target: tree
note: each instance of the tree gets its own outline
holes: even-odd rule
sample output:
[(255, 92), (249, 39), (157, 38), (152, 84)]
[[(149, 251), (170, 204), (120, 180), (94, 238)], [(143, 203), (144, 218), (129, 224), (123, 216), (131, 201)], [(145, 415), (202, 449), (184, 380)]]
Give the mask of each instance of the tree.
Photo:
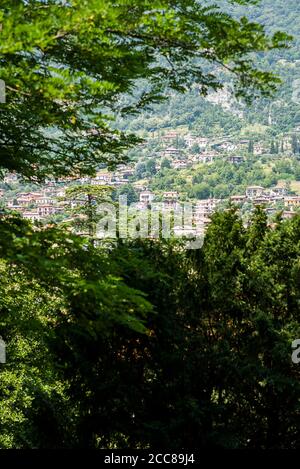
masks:
[(126, 195), (127, 197), (127, 201), (128, 205), (129, 205), (138, 201), (138, 195), (133, 186), (134, 185), (128, 184), (121, 186), (116, 192), (114, 196), (114, 200), (118, 201), (120, 195)]
[[(62, 370), (67, 362), (71, 366), (70, 354), (73, 340), (78, 345), (75, 351), (79, 352), (83, 338), (92, 346), (96, 334), (109, 336), (117, 323), (144, 333), (145, 329), (144, 320), (151, 307), (142, 294), (127, 286), (117, 267), (103, 250), (97, 249), (85, 239), (56, 228), (41, 230), (33, 229), (27, 222), (17, 217), (10, 216), (0, 218), (1, 232), (4, 236), (0, 248), (0, 268), (1, 272), (0, 289), (1, 334), (7, 345), (7, 364), (1, 366), (1, 404), (3, 411), (0, 418), (1, 435), (0, 440), (1, 448), (64, 448), (77, 446), (78, 436), (76, 432), (78, 412), (84, 403), (75, 399), (70, 403), (70, 376)], [(64, 347), (65, 355), (59, 354)]]
[(274, 141), (273, 139), (271, 143), (270, 154), (275, 154), (276, 152), (276, 147)]
[[(6, 235), (6, 243), (0, 246), (0, 286), (1, 334), (8, 340), (9, 366), (0, 369), (2, 402), (0, 446), (4, 447), (67, 448), (195, 448), (235, 448), (260, 449), (299, 448), (299, 369), (291, 363), (291, 341), (300, 334), (297, 318), (300, 297), (299, 280), (299, 216), (288, 222), (277, 220), (275, 229), (268, 228), (264, 211), (256, 208), (247, 230), (235, 209), (230, 209), (213, 215), (202, 249), (187, 251), (178, 241), (138, 240), (127, 242), (120, 241), (107, 253), (78, 237), (53, 228), (45, 232), (34, 230), (24, 221), (12, 217), (9, 230), (5, 219), (0, 220), (1, 229)], [(14, 263), (2, 260), (13, 246)], [(56, 241), (56, 248), (49, 242), (50, 236)]]
[(292, 137), (292, 143), (291, 141), (292, 149), (293, 153), (295, 154), (299, 153), (299, 145), (298, 138), (296, 134), (293, 134)]
[(213, 192), (213, 194), (215, 198), (223, 198), (228, 197), (230, 193), (230, 189), (227, 184), (218, 184), (214, 187)]
[[(79, 411), (76, 430), (76, 441), (80, 447), (107, 447), (112, 444), (122, 448), (176, 448), (181, 447), (271, 449), (299, 447), (299, 369), (292, 366), (290, 340), (299, 333), (299, 327), (294, 319), (300, 294), (298, 278), (298, 254), (299, 218), (287, 223), (278, 222), (276, 230), (268, 229), (264, 212), (260, 209), (256, 210), (251, 220), (249, 229), (245, 229), (234, 208), (214, 215), (202, 249), (188, 252), (180, 248), (180, 243), (137, 240), (129, 244), (120, 242), (109, 258), (117, 264), (121, 275), (127, 278), (131, 288), (143, 291), (154, 306), (154, 310), (147, 315), (148, 335), (116, 326), (115, 335), (96, 334), (93, 342), (86, 339), (84, 333), (79, 344), (71, 328), (64, 326), (62, 330), (63, 341), (59, 351), (64, 360), (64, 371), (71, 381), (70, 394)], [(286, 404), (283, 410), (278, 403), (283, 400)]]
[(170, 169), (171, 167), (171, 163), (169, 159), (165, 158), (164, 157), (161, 163), (161, 169)]
[(103, 215), (100, 209), (99, 205), (111, 201), (110, 194), (111, 188), (104, 186), (80, 185), (82, 186), (69, 187), (66, 191), (65, 199), (70, 205), (70, 209), (66, 211), (72, 216), (71, 221), (67, 222), (74, 228), (76, 233), (88, 237), (92, 244), (94, 244), (97, 232), (97, 226)]
[[(179, 0), (175, 2), (158, 1), (151, 10), (147, 0), (119, 2), (80, 2), (76, 1), (61, 3), (45, 1), (42, 6), (38, 0), (27, 2), (14, 2), (6, 0), (1, 4), (1, 21), (4, 26), (1, 32), (1, 76), (6, 84), (7, 103), (1, 106), (0, 132), (1, 156), (1, 168), (19, 172), (32, 179), (57, 176), (92, 174), (96, 166), (104, 161), (110, 165), (120, 161), (123, 151), (137, 142), (137, 137), (114, 130), (109, 124), (116, 113), (124, 115), (137, 112), (152, 103), (164, 99), (168, 89), (183, 91), (193, 83), (197, 83), (202, 94), (206, 94), (209, 88), (217, 89), (222, 86), (217, 76), (199, 65), (199, 58), (210, 64), (222, 64), (232, 72), (237, 95), (249, 98), (257, 93), (270, 94), (278, 81), (272, 73), (257, 69), (250, 57), (250, 52), (268, 50), (286, 45), (289, 36), (279, 32), (270, 37), (266, 36), (263, 26), (222, 14), (218, 7), (205, 8), (195, 1)], [(149, 86), (139, 94), (137, 87), (141, 78)]]
[(199, 154), (201, 150), (199, 144), (195, 143), (194, 143), (191, 148), (190, 150), (192, 154)]
[(151, 175), (155, 175), (156, 173), (156, 164), (155, 159), (151, 158), (150, 160), (149, 158), (145, 164), (146, 172), (147, 172)]
[(177, 135), (174, 143), (175, 143), (176, 148), (182, 149), (186, 148), (186, 142), (184, 138), (178, 135)]
[(253, 154), (254, 152), (254, 144), (253, 140), (249, 140), (248, 148), (248, 152), (249, 154)]
[(141, 179), (144, 175), (146, 171), (146, 164), (142, 162), (141, 162), (137, 164), (135, 168), (135, 173), (137, 178)]
[(199, 199), (205, 199), (209, 198), (210, 194), (210, 186), (205, 182), (201, 183), (199, 183), (194, 185), (191, 192), (191, 196), (196, 198)]

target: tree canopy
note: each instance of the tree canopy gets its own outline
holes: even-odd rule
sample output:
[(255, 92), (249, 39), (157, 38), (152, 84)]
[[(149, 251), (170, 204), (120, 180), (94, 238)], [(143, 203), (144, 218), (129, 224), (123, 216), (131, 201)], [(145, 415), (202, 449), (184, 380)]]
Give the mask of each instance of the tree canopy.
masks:
[[(252, 53), (263, 52), (287, 45), (288, 36), (280, 31), (270, 36), (266, 35), (263, 26), (249, 21), (245, 17), (235, 19), (215, 6), (193, 0), (157, 1), (140, 0), (102, 1), (7, 1), (1, 2), (0, 17), (2, 24), (0, 54), (0, 78), (5, 81), (7, 102), (0, 107), (0, 167), (33, 179), (56, 176), (76, 175), (93, 172), (97, 164), (104, 161), (111, 165), (121, 160), (125, 149), (137, 142), (136, 136), (116, 131), (111, 121), (117, 116), (135, 112), (165, 98), (169, 90), (185, 91), (193, 84), (198, 84), (202, 93), (221, 87), (220, 70), (230, 70), (235, 80), (236, 94), (249, 98), (257, 93), (270, 94), (279, 80), (271, 73), (257, 68)], [(241, 4), (250, 2), (236, 1)]]

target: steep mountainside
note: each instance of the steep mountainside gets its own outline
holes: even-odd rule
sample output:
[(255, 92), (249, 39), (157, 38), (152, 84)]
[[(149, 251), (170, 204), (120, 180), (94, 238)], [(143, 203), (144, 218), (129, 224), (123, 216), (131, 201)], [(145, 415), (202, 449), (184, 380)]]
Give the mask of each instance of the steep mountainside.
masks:
[[(266, 125), (271, 123), (275, 133), (290, 131), (300, 124), (300, 25), (299, 21), (300, 9), (300, 2), (296, 0), (263, 0), (257, 5), (246, 6), (229, 5), (225, 1), (213, 2), (223, 7), (226, 6), (228, 10), (238, 16), (246, 15), (250, 20), (263, 23), (267, 31), (271, 33), (279, 29), (293, 35), (293, 40), (289, 49), (273, 51), (264, 56), (258, 56), (257, 60), (263, 63), (266, 68), (270, 68), (278, 73), (282, 80), (282, 84), (273, 100), (263, 99), (254, 103), (250, 108), (243, 107), (243, 120), (239, 119), (236, 115), (241, 115), (237, 112), (233, 113), (223, 109), (219, 105), (215, 106), (203, 99), (195, 89), (184, 95), (173, 94), (169, 102), (155, 106), (151, 111), (146, 111), (141, 115), (120, 122), (119, 126), (123, 129), (135, 131), (140, 130), (153, 131), (167, 127), (172, 128), (182, 125), (188, 126), (190, 130), (197, 131), (212, 132), (212, 121), (226, 133), (232, 129), (237, 130), (247, 124), (256, 122)], [(230, 75), (225, 75), (224, 80), (230, 82)], [(237, 111), (236, 103), (233, 102), (233, 109)]]

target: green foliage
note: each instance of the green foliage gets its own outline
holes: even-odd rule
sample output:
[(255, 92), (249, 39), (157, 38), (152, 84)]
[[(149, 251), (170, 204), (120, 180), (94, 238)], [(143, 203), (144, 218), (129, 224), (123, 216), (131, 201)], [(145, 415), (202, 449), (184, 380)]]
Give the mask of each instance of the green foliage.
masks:
[(236, 94), (249, 98), (257, 93), (268, 94), (273, 91), (278, 80), (272, 73), (256, 68), (250, 52), (263, 52), (287, 45), (288, 36), (280, 32), (267, 37), (263, 27), (244, 18), (239, 20), (221, 12), (217, 6), (201, 6), (197, 1), (178, 0), (174, 2), (157, 0), (150, 8), (148, 0), (112, 2), (99, 0), (62, 2), (44, 1), (16, 2), (5, 0), (1, 5), (1, 55), (0, 78), (6, 82), (7, 103), (1, 106), (0, 135), (1, 153), (1, 169), (15, 170), (32, 179), (38, 179), (49, 176), (92, 174), (96, 166), (104, 161), (111, 165), (119, 161), (124, 150), (137, 142), (137, 137), (114, 130), (111, 122), (115, 116), (135, 113), (153, 103), (160, 102), (170, 90), (185, 91), (193, 84), (198, 84), (201, 94), (206, 94), (210, 88), (217, 89), (222, 86), (217, 73), (207, 71), (206, 63), (221, 66), (231, 70), (234, 78)]
[(171, 163), (169, 159), (165, 158), (161, 161), (161, 169), (170, 169), (171, 167)]
[(204, 182), (201, 182), (194, 185), (193, 186), (192, 190), (189, 195), (191, 197), (199, 199), (206, 199), (210, 197), (210, 188), (208, 184)]
[[(264, 213), (259, 209), (254, 213), (249, 229), (245, 229), (234, 209), (214, 215), (201, 251), (184, 251), (177, 242), (136, 241), (129, 244), (119, 242), (108, 254), (74, 237), (52, 231), (53, 243), (48, 232), (33, 232), (20, 220), (6, 219), (1, 222), (2, 233), (12, 223), (16, 236), (10, 263), (1, 260), (1, 322), (1, 333), (8, 342), (8, 364), (1, 366), (2, 415), (0, 447), (86, 447), (176, 448), (180, 447), (257, 448), (299, 448), (299, 370), (290, 360), (290, 343), (300, 333), (297, 321), (299, 300), (299, 216), (286, 223), (278, 222), (275, 230), (268, 228)], [(32, 240), (28, 245), (28, 229)]]
[(138, 201), (138, 195), (135, 190), (132, 184), (126, 184), (124, 185), (123, 185), (119, 188), (113, 193), (113, 199), (118, 202), (120, 196), (126, 196), (127, 198), (127, 204), (130, 205)]
[(146, 172), (150, 174), (151, 175), (155, 175), (156, 171), (156, 164), (154, 159), (149, 159), (145, 164), (145, 166)]
[(294, 154), (296, 154), (300, 152), (300, 147), (297, 135), (293, 134), (292, 137), (292, 143), (291, 141), (292, 146), (292, 150)]
[[(0, 333), (7, 344), (7, 363), (0, 366), (0, 448), (7, 448), (209, 448), (299, 448), (299, 371), (290, 362), (290, 343), (299, 333), (299, 217), (270, 229), (262, 212), (255, 211), (249, 230), (245, 228), (233, 208), (214, 215), (203, 248), (189, 252), (179, 242), (141, 241), (97, 245), (94, 241), (99, 215), (95, 206), (108, 197), (105, 188), (83, 185), (67, 190), (67, 200), (76, 204), (72, 217), (85, 230), (81, 238), (61, 227), (33, 226), (16, 216), (1, 211), (0, 224)], [(272, 73), (256, 67), (254, 52), (263, 53), (285, 45), (288, 37), (280, 32), (267, 36), (262, 26), (243, 17), (236, 19), (216, 6), (205, 6), (194, 0), (158, 1), (36, 1), (20, 2), (5, 0), (1, 3), (1, 52), (0, 77), (6, 82), (7, 103), (1, 105), (0, 126), (1, 171), (15, 171), (30, 179), (92, 174), (100, 163), (117, 164), (125, 151), (139, 139), (116, 129), (115, 118), (134, 114), (154, 103), (159, 103), (174, 91), (184, 91), (196, 83), (199, 95), (222, 86), (221, 67), (234, 75), (236, 95), (249, 99), (257, 94), (268, 95), (278, 82)], [(253, 179), (266, 181), (260, 167), (248, 162), (237, 171), (222, 162), (216, 162), (221, 174), (213, 175), (213, 165), (207, 170), (200, 169), (186, 188), (199, 196), (207, 195), (212, 186), (218, 195), (224, 192), (223, 183), (236, 178), (240, 185)], [(183, 185), (185, 180), (166, 168), (160, 172), (172, 184)], [(155, 173), (154, 160), (148, 160), (139, 170), (141, 174)], [(226, 120), (226, 114), (220, 111), (217, 122), (207, 121), (216, 131)], [(240, 120), (232, 118), (225, 130), (240, 128)], [(200, 111), (194, 117), (200, 130), (205, 125)], [(129, 184), (124, 190), (135, 197)], [(244, 5), (250, 2), (240, 1), (226, 3)], [(249, 168), (246, 181), (241, 174)], [(158, 177), (154, 184), (164, 184)]]
[(104, 204), (111, 201), (110, 195), (111, 191), (111, 188), (104, 186), (94, 186), (85, 184), (87, 185), (76, 186), (67, 188), (66, 192), (65, 201), (71, 205), (65, 211), (72, 217), (66, 223), (75, 229), (76, 232), (89, 238), (92, 243), (96, 236), (97, 225), (103, 216), (98, 204)]
[(63, 375), (63, 357), (56, 350), (61, 341), (68, 349), (71, 345), (61, 333), (64, 326), (73, 337), (93, 342), (98, 333), (102, 336), (112, 334), (116, 322), (125, 329), (130, 328), (141, 334), (145, 333), (145, 316), (152, 308), (141, 292), (127, 286), (121, 277), (116, 264), (101, 249), (97, 250), (86, 240), (54, 228), (41, 231), (34, 230), (26, 223), (18, 218), (5, 217), (0, 220), (2, 240), (0, 254), (1, 279), (0, 284), (0, 331), (7, 344), (7, 363), (1, 366), (1, 416), (0, 421), (1, 433), (0, 448), (68, 447), (74, 445), (73, 437), (74, 423), (78, 415), (75, 402), (69, 400), (70, 383)]
[(206, 199), (210, 197), (221, 198), (244, 193), (247, 186), (254, 185), (260, 185), (267, 188), (273, 186), (281, 179), (296, 178), (299, 170), (299, 163), (291, 159), (283, 159), (274, 161), (269, 157), (267, 161), (272, 167), (271, 171), (266, 172), (261, 162), (254, 159), (249, 156), (245, 161), (237, 166), (228, 163), (227, 159), (221, 157), (217, 159), (211, 164), (202, 164), (190, 170), (181, 171), (179, 175), (175, 170), (166, 170), (159, 172), (151, 182), (151, 188), (154, 190), (177, 190), (188, 195), (191, 199)]

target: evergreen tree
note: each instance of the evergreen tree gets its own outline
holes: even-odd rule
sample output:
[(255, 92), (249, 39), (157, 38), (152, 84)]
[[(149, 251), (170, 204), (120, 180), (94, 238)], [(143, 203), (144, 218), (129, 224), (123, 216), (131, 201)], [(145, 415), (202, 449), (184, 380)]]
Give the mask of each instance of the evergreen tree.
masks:
[(293, 134), (292, 137), (292, 142), (291, 142), (293, 154), (295, 154), (299, 153), (299, 145), (298, 138), (296, 134)]
[(171, 164), (169, 159), (165, 158), (164, 158), (161, 163), (161, 169), (169, 169), (171, 168)]
[(276, 152), (276, 147), (274, 141), (275, 140), (272, 140), (270, 150), (270, 154), (275, 154)]
[(254, 144), (253, 140), (250, 140), (248, 146), (248, 152), (249, 154), (253, 154), (254, 152)]

